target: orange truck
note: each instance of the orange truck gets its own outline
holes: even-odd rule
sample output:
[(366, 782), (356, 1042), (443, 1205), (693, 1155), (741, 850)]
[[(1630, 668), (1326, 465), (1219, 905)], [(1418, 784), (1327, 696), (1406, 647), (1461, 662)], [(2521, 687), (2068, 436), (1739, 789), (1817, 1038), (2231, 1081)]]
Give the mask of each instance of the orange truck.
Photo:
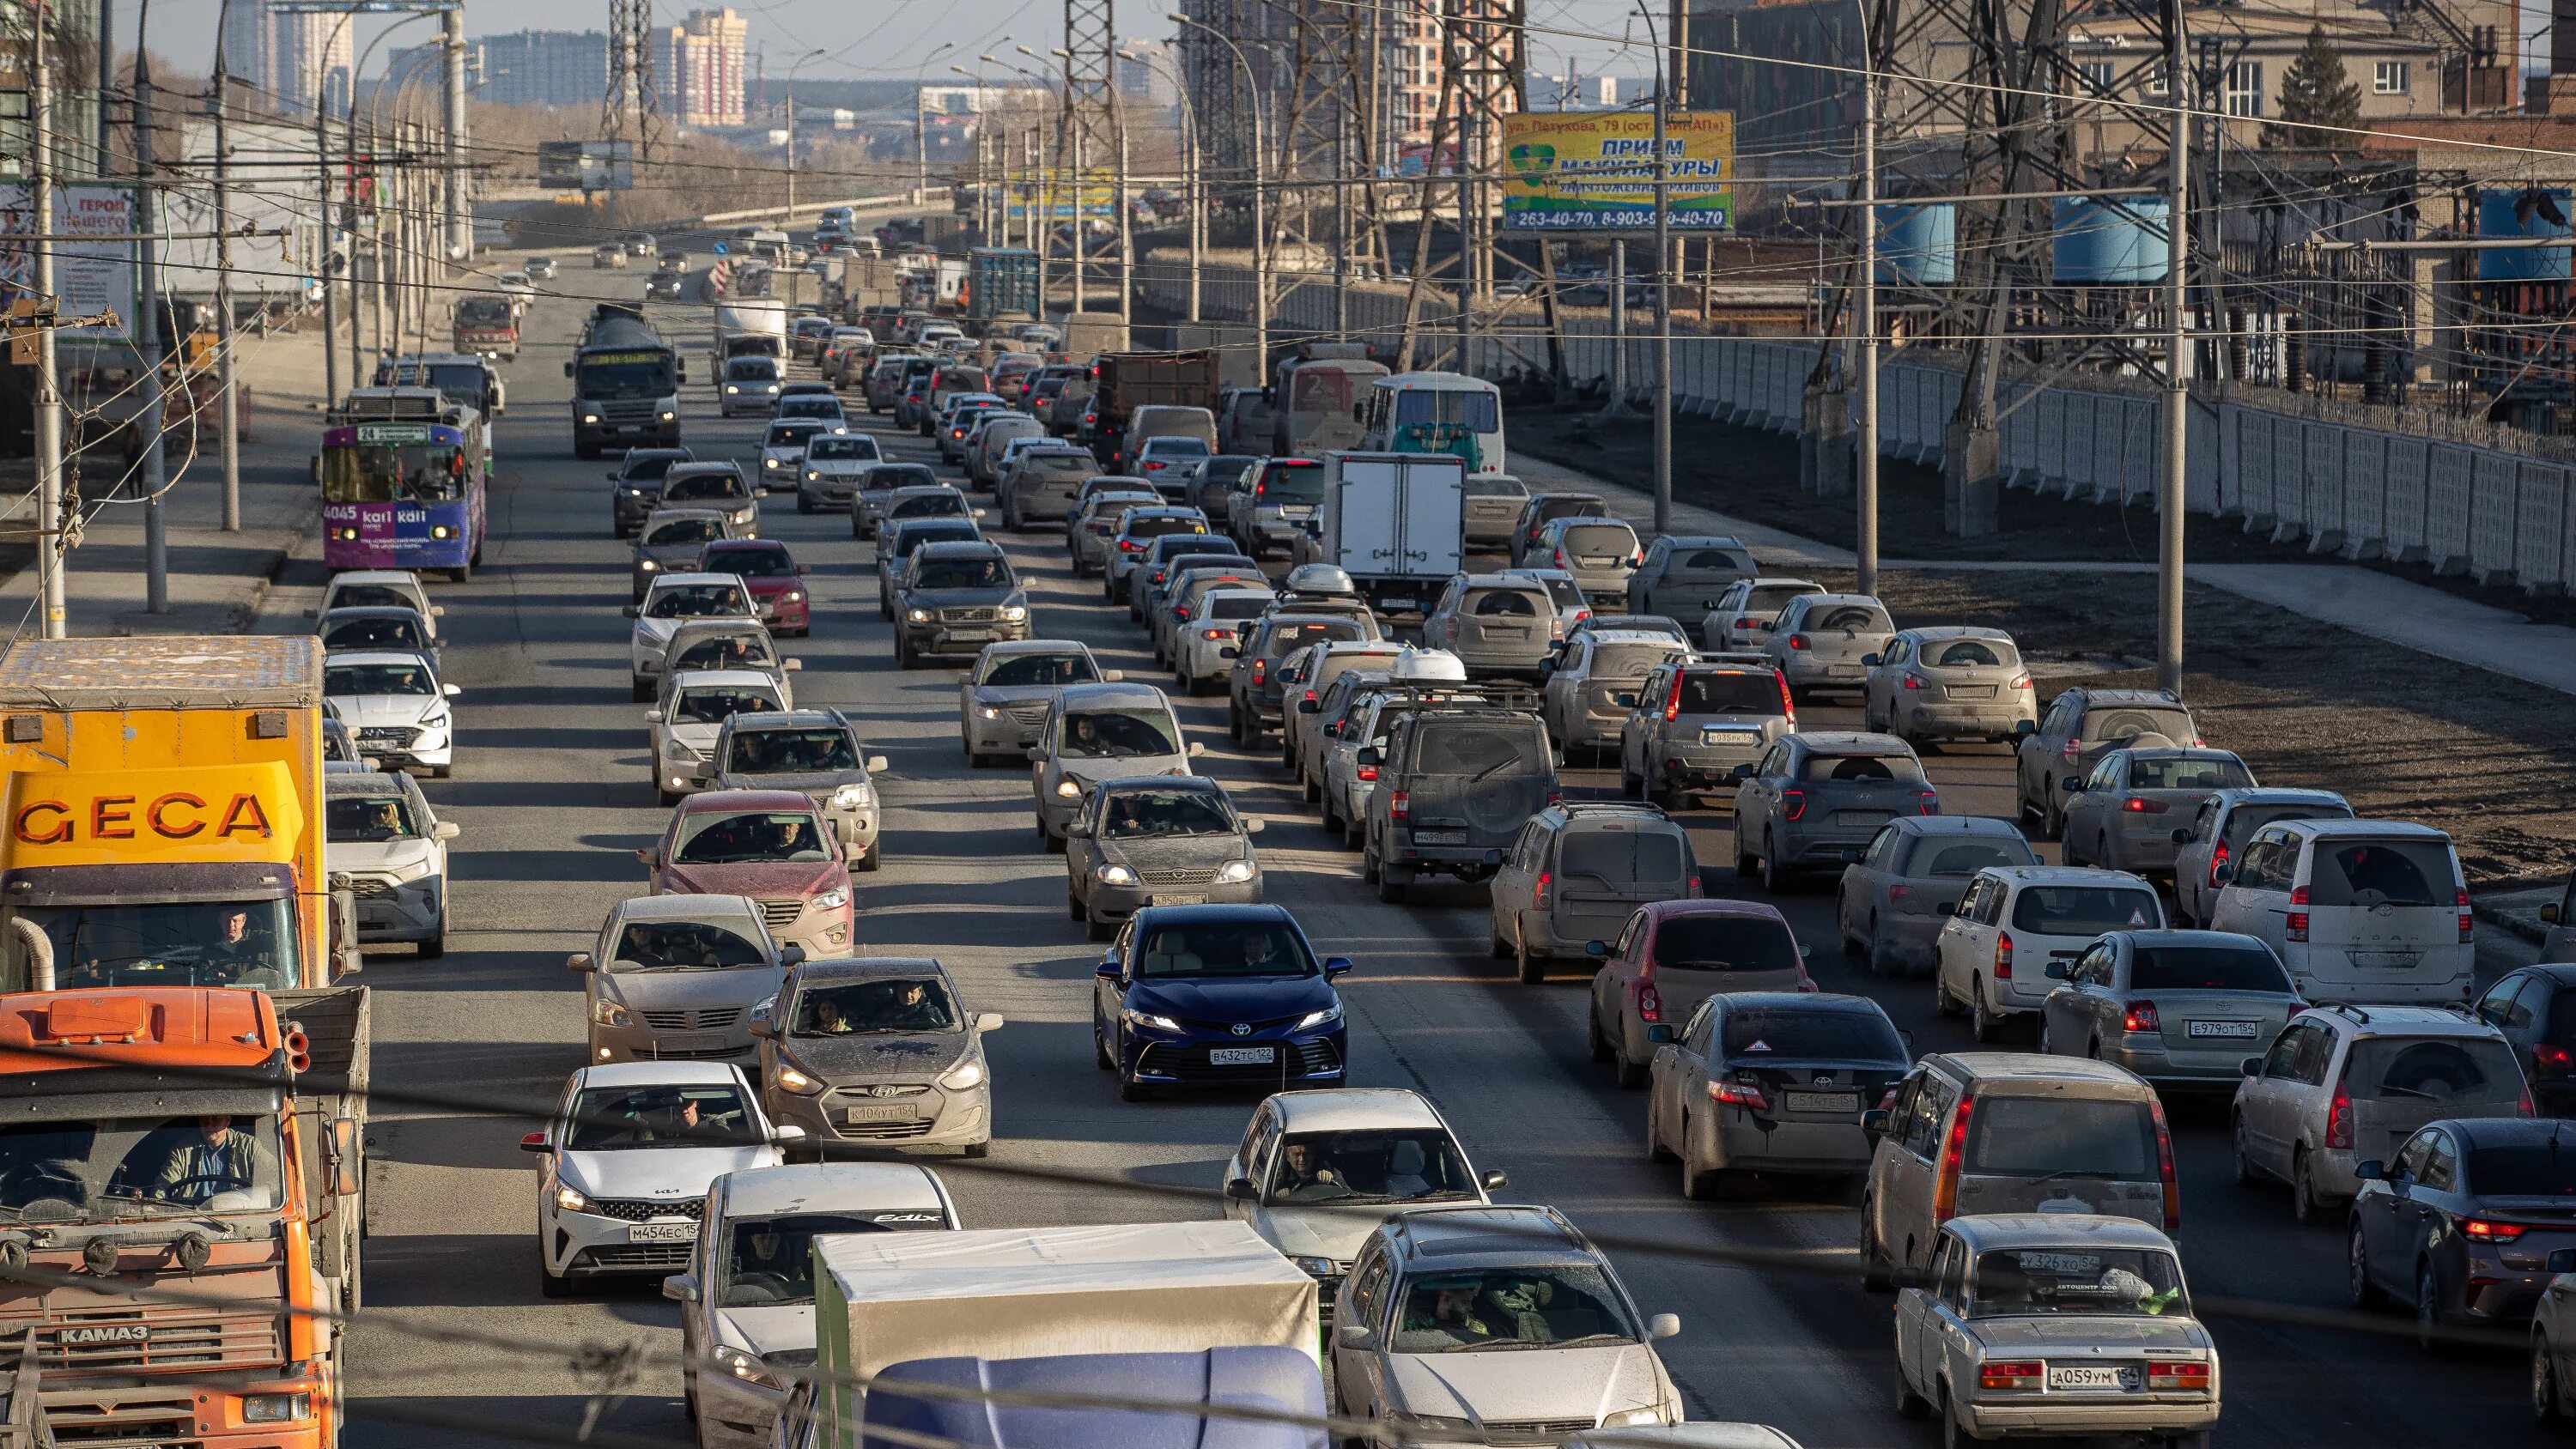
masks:
[(342, 1432), (340, 1327), (312, 1310), (352, 1309), (360, 1302), (357, 1250), (363, 1216), (362, 1070), (353, 1089), (345, 1057), (364, 1064), (364, 987), (302, 994), (282, 1020), (280, 1003), (261, 991), (195, 987), (107, 987), (0, 996), (0, 1093), (10, 1104), (0, 1151), (0, 1263), (24, 1263), (42, 1278), (0, 1278), (0, 1372), (22, 1368), (31, 1333), (39, 1398), (61, 1443), (206, 1449), (332, 1449)]

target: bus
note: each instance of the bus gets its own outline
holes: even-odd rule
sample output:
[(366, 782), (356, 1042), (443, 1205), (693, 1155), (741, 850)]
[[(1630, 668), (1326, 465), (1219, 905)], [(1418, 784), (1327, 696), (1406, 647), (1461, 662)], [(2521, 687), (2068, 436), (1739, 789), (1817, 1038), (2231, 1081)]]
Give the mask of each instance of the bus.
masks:
[(486, 454), (482, 413), (453, 404), (434, 387), (355, 388), (328, 420), (320, 463), (326, 566), (334, 570), (379, 568), (444, 569), (459, 583), (467, 580), (478, 561), (486, 522)]
[(1361, 450), (1406, 453), (1449, 453), (1465, 459), (1469, 473), (1507, 472), (1500, 390), (1493, 383), (1451, 372), (1413, 372), (1376, 378), (1370, 387)]
[(1362, 445), (1370, 384), (1389, 375), (1389, 368), (1368, 359), (1361, 344), (1309, 344), (1304, 355), (1286, 358), (1277, 366), (1272, 394), (1272, 454), (1277, 457), (1320, 457), (1327, 451), (1349, 451)]

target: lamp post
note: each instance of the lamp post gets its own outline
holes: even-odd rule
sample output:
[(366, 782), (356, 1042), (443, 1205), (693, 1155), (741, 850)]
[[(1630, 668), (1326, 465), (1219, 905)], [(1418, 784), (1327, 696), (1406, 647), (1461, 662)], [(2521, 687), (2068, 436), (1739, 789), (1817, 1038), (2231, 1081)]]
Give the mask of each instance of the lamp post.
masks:
[[(1187, 317), (1193, 322), (1201, 320), (1201, 287), (1204, 234), (1204, 199), (1200, 193), (1202, 159), (1200, 134), (1188, 88), (1176, 68), (1165, 58), (1162, 65), (1174, 80), (1182, 122), (1184, 203), (1188, 213), (1189, 272)], [(1120, 58), (1152, 66), (1158, 58), (1154, 54), (1120, 50)]]
[(1251, 99), (1250, 113), (1253, 147), (1251, 214), (1253, 237), (1253, 320), (1256, 348), (1256, 375), (1268, 376), (1269, 290), (1269, 268), (1263, 170), (1266, 149), (1259, 82), (1243, 50), (1230, 36), (1177, 11), (1167, 14), (1168, 21), (1202, 32), (1224, 44), (1242, 69)]
[(918, 205), (927, 194), (927, 147), (926, 104), (923, 92), (928, 65), (939, 55), (954, 47), (952, 42), (943, 42), (926, 53), (916, 71), (916, 180), (915, 201)]
[(785, 170), (787, 219), (792, 221), (796, 206), (797, 116), (795, 100), (795, 82), (797, 73), (804, 65), (829, 55), (824, 49), (816, 48), (802, 55), (789, 67), (786, 90), (786, 161)]
[[(360, 386), (360, 353), (358, 327), (356, 256), (358, 247), (355, 184), (357, 136), (355, 97), (360, 78), (378, 46), (403, 27), (431, 17), (438, 12), (419, 12), (399, 20), (374, 36), (350, 70), (349, 109), (344, 119), (344, 153), (352, 171), (348, 211), (351, 237), (348, 267), (351, 290), (351, 323), (349, 343), (351, 387)], [(375, 262), (380, 286), (384, 251), (380, 239), (375, 245)], [(382, 340), (381, 295), (379, 291), (379, 344)]]
[(976, 142), (975, 169), (978, 228), (985, 236), (987, 246), (992, 244), (992, 229), (989, 222), (989, 187), (986, 161), (989, 139), (985, 122), (985, 85), (980, 71), (970, 71), (960, 65), (951, 64), (948, 69), (962, 78), (973, 80), (976, 86), (975, 119)]

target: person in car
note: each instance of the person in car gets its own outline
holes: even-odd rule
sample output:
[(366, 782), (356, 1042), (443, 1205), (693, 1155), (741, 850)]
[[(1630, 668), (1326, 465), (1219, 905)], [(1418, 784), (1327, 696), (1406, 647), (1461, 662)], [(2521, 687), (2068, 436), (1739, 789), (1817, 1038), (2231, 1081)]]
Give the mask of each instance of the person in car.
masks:
[(277, 1169), (266, 1148), (250, 1133), (236, 1130), (229, 1115), (211, 1115), (198, 1118), (198, 1136), (174, 1153), (158, 1174), (153, 1196), (165, 1201), (198, 1205), (224, 1193), (249, 1191), (275, 1177)]
[(1291, 1142), (1282, 1148), (1282, 1179), (1277, 1188), (1277, 1198), (1289, 1202), (1316, 1201), (1350, 1195), (1351, 1188), (1330, 1164), (1327, 1155), (1305, 1142)]

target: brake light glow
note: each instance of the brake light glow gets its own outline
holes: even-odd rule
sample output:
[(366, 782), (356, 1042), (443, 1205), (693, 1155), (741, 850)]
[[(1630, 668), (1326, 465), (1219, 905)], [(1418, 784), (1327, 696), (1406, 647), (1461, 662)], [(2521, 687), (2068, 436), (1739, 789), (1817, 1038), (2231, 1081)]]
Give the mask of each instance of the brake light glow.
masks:
[(1781, 792), (1784, 820), (1792, 822), (1798, 821), (1802, 818), (1806, 808), (1806, 794), (1803, 790), (1789, 789)]
[(2527, 1225), (2479, 1218), (2468, 1218), (2459, 1223), (2463, 1235), (2473, 1240), (2492, 1242), (2512, 1242), (2528, 1231)]
[(1664, 707), (1663, 716), (1668, 722), (1678, 717), (1682, 693), (1682, 674), (1676, 670)]
[(1767, 1097), (1758, 1084), (1714, 1079), (1707, 1084), (1707, 1091), (1711, 1100), (1721, 1105), (1733, 1106), (1752, 1111), (1768, 1112), (1769, 1108)]
[(2536, 1064), (2561, 1070), (2576, 1066), (2576, 1054), (2572, 1054), (2567, 1047), (2545, 1043), (2541, 1043), (2532, 1048)]
[(1122, 551), (1131, 552), (1142, 552), (1146, 546), (1142, 543), (1133, 539), (1122, 538), (1118, 540), (1118, 545)]
[(1200, 631), (1200, 638), (1211, 641), (1218, 641), (1232, 637), (1231, 631), (1217, 628), (1207, 628)]
[(2147, 1366), (2147, 1382), (2150, 1390), (2207, 1391), (2211, 1385), (2211, 1366), (2205, 1361), (2166, 1361), (2150, 1360)]
[(1919, 691), (1925, 688), (1925, 683), (1919, 677), (1909, 674), (1902, 677), (1900, 683), (1904, 689), (1912, 691)]
[(1927, 817), (1939, 814), (1940, 808), (1938, 793), (1929, 789), (1919, 793), (1918, 813)]
[(2339, 1077), (2331, 1100), (2325, 1142), (2329, 1148), (2349, 1148), (2353, 1146), (2353, 1104), (2347, 1083)]
[(1366, 782), (1374, 782), (1378, 777), (1378, 769), (1374, 766), (1360, 766), (1357, 770), (1357, 779)]
[(2214, 886), (2220, 885), (2219, 870), (2227, 864), (2231, 853), (2223, 840), (2213, 846), (2209, 875), (2210, 883)]
[(1795, 650), (1804, 650), (1810, 647), (1806, 637), (1802, 632), (1790, 636), (1788, 641), (1789, 647)]
[(2166, 814), (2169, 808), (2165, 802), (2140, 796), (2133, 796), (2125, 800), (2122, 807), (2125, 812), (2147, 814)]
[(1641, 983), (1637, 990), (1637, 1009), (1641, 1020), (1649, 1022), (1660, 1022), (1662, 1018), (1660, 992), (1652, 983)]
[(1785, 718), (1785, 727), (1791, 732), (1796, 732), (1797, 726), (1793, 695), (1784, 673), (1775, 670), (1775, 677), (1779, 686), (1782, 710)]
[(1252, 662), (1251, 672), (1251, 681), (1256, 687), (1265, 683), (1267, 674), (1267, 661), (1257, 659)]
[(1389, 793), (1389, 811), (1391, 819), (1398, 821), (1409, 821), (1409, 792), (1398, 791)]
[(2169, 1235), (2179, 1233), (2181, 1222), (2181, 1207), (2178, 1177), (2169, 1127), (2161, 1102), (2151, 1097), (2149, 1103), (2157, 1144), (2158, 1164), (2162, 1185), (2162, 1202), (2165, 1230)]
[(2289, 905), (2294, 908), (2286, 913), (2285, 940), (2293, 942), (2305, 942), (2309, 940), (2310, 917), (2308, 911), (2303, 908), (2309, 905), (2310, 895), (2307, 886), (2298, 886), (2291, 891)]
[(2458, 942), (2464, 944), (2473, 941), (2473, 917), (2469, 907), (2469, 897), (2465, 889), (2459, 889), (2456, 894), (2457, 924)]
[(1316, 691), (1312, 689), (1308, 689), (1302, 692), (1302, 702), (1317, 702), (1319, 697)]
[(1734, 622), (1736, 629), (1754, 629), (1767, 627), (1767, 621), (1754, 617), (1738, 617)]
[(2125, 1003), (2122, 1020), (2123, 1031), (2135, 1033), (2150, 1033), (2161, 1031), (2159, 1011), (2153, 1002), (2141, 1001)]
[(2045, 1372), (2043, 1363), (2036, 1361), (2004, 1361), (1985, 1363), (1979, 1369), (1979, 1387), (1983, 1390), (2014, 1391), (2036, 1391), (2042, 1387)]
[(1149, 472), (1162, 470), (1166, 465), (1160, 461), (1148, 461), (1145, 465), (1145, 470)]
[(2013, 980), (2013, 960), (2016, 947), (2008, 931), (1998, 934), (1993, 957), (1993, 977), (1998, 980)]
[(1936, 1222), (1945, 1222), (1956, 1216), (1960, 1176), (1963, 1169), (1965, 1144), (1975, 1100), (1973, 1096), (1963, 1096), (1956, 1107), (1944, 1146), (1940, 1170), (1936, 1180), (1933, 1213)]

